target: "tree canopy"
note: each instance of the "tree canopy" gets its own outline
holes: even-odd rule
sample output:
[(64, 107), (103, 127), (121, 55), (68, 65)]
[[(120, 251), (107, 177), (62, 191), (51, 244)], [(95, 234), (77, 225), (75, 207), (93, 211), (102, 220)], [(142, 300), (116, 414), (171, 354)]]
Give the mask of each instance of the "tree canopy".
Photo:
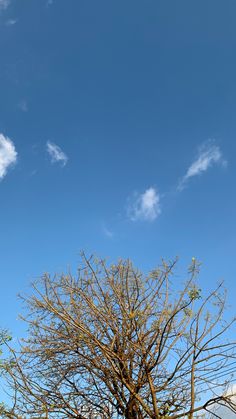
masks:
[(162, 263), (148, 274), (143, 274), (128, 260), (109, 265), (105, 261), (83, 255), (77, 275), (63, 274), (52, 277), (47, 274), (34, 283), (31, 295), (22, 297), (27, 313), (21, 318), (28, 324), (28, 334), (17, 351), (11, 348), (11, 362), (5, 370), (5, 377), (11, 390), (13, 403), (5, 412), (5, 417), (18, 418), (106, 418), (114, 419), (120, 417), (128, 419), (159, 418), (193, 418), (195, 414), (209, 410), (211, 405), (222, 399), (222, 386), (226, 386), (231, 378), (228, 371), (235, 356), (235, 343), (227, 339), (227, 332), (236, 320), (224, 321), (226, 295), (222, 282), (206, 296), (197, 283), (199, 264), (194, 258), (188, 270), (185, 281), (175, 276), (177, 260)]

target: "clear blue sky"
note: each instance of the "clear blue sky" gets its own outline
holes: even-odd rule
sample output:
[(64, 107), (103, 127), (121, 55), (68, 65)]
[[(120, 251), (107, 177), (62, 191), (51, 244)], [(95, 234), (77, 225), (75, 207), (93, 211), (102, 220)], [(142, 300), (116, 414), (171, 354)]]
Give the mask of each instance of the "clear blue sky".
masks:
[(89, 254), (94, 252), (113, 261), (120, 257), (129, 257), (141, 268), (146, 270), (157, 265), (161, 257), (172, 258), (178, 255), (184, 267), (194, 255), (204, 263), (200, 281), (211, 288), (223, 276), (229, 289), (232, 303), (235, 295), (236, 209), (235, 183), (236, 177), (236, 0), (180, 0), (176, 1), (162, 0), (66, 0), (0, 0), (0, 277), (1, 283), (0, 306), (0, 325), (18, 333), (19, 325), (16, 319), (21, 307), (16, 294), (26, 290), (30, 281), (46, 271), (53, 273), (75, 268), (79, 260), (79, 253), (82, 248)]

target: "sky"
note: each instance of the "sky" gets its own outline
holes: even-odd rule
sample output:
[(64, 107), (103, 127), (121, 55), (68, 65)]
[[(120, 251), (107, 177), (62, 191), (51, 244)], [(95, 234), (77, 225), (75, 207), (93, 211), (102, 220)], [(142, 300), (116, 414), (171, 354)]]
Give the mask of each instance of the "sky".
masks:
[[(236, 227), (235, 219), (236, 207), (235, 183), (236, 177), (236, 47), (236, 0), (182, 0), (174, 1), (146, 0), (78, 0), (0, 0), (0, 282), (0, 326), (9, 329), (14, 336), (21, 336), (22, 326), (17, 319), (22, 305), (16, 295), (29, 291), (29, 284), (44, 273), (76, 272), (81, 250), (115, 262), (119, 257), (132, 259), (136, 266), (146, 271), (157, 266), (162, 258), (170, 259), (179, 256), (180, 271), (184, 273), (193, 256), (202, 262), (200, 284), (210, 290), (222, 277), (229, 292), (229, 314), (234, 315)], [(182, 273), (176, 280), (183, 280)]]

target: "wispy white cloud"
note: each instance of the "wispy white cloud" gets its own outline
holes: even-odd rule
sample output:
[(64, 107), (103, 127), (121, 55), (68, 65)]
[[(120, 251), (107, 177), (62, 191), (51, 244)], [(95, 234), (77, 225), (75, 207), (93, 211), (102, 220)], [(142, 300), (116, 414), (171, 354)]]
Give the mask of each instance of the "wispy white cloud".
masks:
[(57, 163), (57, 162), (62, 164), (62, 166), (65, 166), (67, 164), (68, 160), (68, 159), (67, 155), (63, 152), (59, 146), (54, 143), (48, 141), (46, 147), (47, 145), (47, 150), (51, 158), (51, 162), (53, 163)]
[(177, 190), (182, 191), (185, 187), (190, 178), (195, 177), (193, 176), (198, 176), (205, 172), (211, 167), (216, 164), (226, 166), (227, 164), (226, 160), (224, 160), (220, 148), (211, 141), (199, 148), (198, 156), (195, 161), (191, 164), (183, 178), (180, 181)]
[(22, 100), (18, 103), (18, 108), (23, 112), (28, 112), (29, 108), (28, 110), (28, 104), (26, 100), (24, 99)]
[(102, 228), (103, 233), (107, 238), (112, 239), (114, 236), (113, 230), (112, 232), (107, 226), (103, 225)]
[(0, 10), (6, 10), (10, 4), (10, 0), (0, 0)]
[(7, 173), (9, 167), (16, 163), (17, 159), (17, 153), (14, 144), (9, 138), (4, 136), (3, 134), (0, 134), (0, 179), (3, 179)]
[(129, 203), (128, 208), (128, 214), (129, 218), (133, 221), (153, 221), (160, 215), (161, 211), (160, 200), (160, 196), (155, 188), (151, 187), (141, 194), (135, 194)]
[(8, 19), (6, 22), (6, 26), (14, 26), (18, 21), (18, 19)]

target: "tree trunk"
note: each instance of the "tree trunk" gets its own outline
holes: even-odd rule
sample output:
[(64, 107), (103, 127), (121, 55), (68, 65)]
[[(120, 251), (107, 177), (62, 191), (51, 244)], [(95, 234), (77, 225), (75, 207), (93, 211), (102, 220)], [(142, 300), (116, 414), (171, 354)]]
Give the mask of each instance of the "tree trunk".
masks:
[(128, 419), (138, 419), (138, 415), (134, 399), (130, 399), (127, 405), (125, 412), (125, 418)]

